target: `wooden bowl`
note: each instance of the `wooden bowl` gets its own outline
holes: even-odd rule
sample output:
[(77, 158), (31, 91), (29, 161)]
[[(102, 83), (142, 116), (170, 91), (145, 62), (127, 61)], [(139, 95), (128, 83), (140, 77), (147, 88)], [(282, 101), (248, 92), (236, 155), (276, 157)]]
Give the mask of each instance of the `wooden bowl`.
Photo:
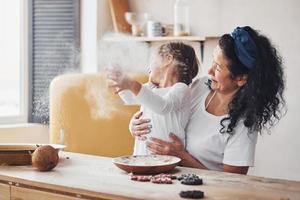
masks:
[(156, 174), (169, 171), (173, 169), (178, 165), (181, 160), (180, 158), (174, 156), (162, 155), (131, 155), (129, 156), (124, 156), (118, 157), (113, 159), (113, 163), (118, 167), (123, 170), (129, 173), (140, 174)]

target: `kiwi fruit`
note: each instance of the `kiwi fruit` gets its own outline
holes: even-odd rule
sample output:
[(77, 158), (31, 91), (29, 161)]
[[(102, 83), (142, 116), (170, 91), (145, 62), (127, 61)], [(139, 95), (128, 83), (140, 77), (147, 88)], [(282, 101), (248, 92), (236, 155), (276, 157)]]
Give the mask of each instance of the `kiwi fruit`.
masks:
[(44, 146), (40, 146), (36, 149), (35, 150), (32, 155), (32, 164), (34, 168), (36, 168), (41, 171), (49, 171), (53, 169), (58, 163), (59, 159), (58, 152), (56, 149), (49, 145), (42, 145)]

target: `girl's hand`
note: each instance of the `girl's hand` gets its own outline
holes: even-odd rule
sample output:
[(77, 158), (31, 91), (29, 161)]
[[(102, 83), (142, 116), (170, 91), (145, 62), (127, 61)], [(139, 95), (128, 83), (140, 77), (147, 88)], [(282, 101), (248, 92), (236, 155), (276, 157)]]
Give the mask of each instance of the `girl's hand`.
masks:
[(137, 137), (140, 139), (144, 140), (146, 139), (145, 134), (147, 134), (151, 132), (152, 125), (150, 124), (150, 120), (148, 119), (143, 119), (142, 116), (143, 113), (140, 111), (136, 112), (138, 113), (133, 114), (135, 115), (131, 118), (129, 125), (129, 129), (132, 135), (132, 136)]
[(169, 136), (171, 140), (171, 142), (167, 142), (163, 140), (156, 138), (151, 138), (151, 142), (149, 142), (147, 143), (147, 147), (153, 154), (166, 155), (171, 155), (179, 157), (181, 157), (181, 154), (186, 151), (185, 150), (183, 143), (177, 136), (172, 133), (171, 132)]
[(107, 79), (109, 80), (108, 85), (109, 87), (114, 89), (115, 91), (115, 93), (117, 93), (121, 91), (126, 89), (130, 89), (132, 84), (132, 80), (122, 72), (122, 70), (118, 68), (111, 68), (113, 69), (108, 69), (106, 70), (107, 74)]

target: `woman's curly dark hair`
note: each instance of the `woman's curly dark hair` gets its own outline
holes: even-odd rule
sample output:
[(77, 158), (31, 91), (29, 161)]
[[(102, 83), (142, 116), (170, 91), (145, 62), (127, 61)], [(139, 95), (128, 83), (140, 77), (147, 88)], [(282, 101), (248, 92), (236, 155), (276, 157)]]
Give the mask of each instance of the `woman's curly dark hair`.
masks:
[(222, 133), (234, 134), (234, 129), (239, 121), (239, 120), (243, 120), (244, 125), (248, 128), (250, 133), (255, 132), (261, 133), (262, 129), (271, 127), (281, 118), (283, 113), (281, 109), (285, 107), (285, 101), (283, 95), (285, 82), (284, 78), (284, 74), (282, 66), (282, 59), (275, 48), (271, 43), (269, 39), (248, 26), (243, 28), (248, 32), (258, 48), (258, 56), (255, 67), (249, 70), (240, 62), (235, 53), (234, 48), (234, 40), (228, 33), (222, 36), (219, 41), (219, 45), (225, 56), (229, 61), (229, 69), (233, 78), (239, 75), (247, 75), (247, 82), (238, 91), (229, 105), (229, 115), (221, 120), (222, 127), (220, 131)]

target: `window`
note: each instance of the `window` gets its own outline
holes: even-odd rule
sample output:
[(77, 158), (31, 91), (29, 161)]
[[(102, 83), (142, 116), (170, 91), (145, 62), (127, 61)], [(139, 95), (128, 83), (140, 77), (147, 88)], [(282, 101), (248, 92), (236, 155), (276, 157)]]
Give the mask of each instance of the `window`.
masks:
[(61, 0), (57, 1), (49, 0), (31, 0), (29, 4), (29, 11), (31, 14), (30, 23), (31, 21), (30, 31), (32, 36), (30, 44), (29, 75), (30, 88), (29, 101), (29, 122), (39, 123), (43, 123), (47, 124), (49, 121), (49, 86), (54, 77), (60, 74), (71, 72), (76, 72), (79, 68), (80, 59), (79, 44), (80, 33), (79, 20), (79, 4), (80, 6), (79, 0)]
[(79, 0), (62, 0), (58, 1), (48, 0), (0, 0), (0, 25), (1, 29), (0, 34), (0, 124), (7, 123), (28, 122), (48, 123), (49, 119), (49, 96), (48, 94), (50, 81), (56, 76), (66, 72), (75, 71), (79, 69), (79, 44), (80, 32), (79, 25), (80, 5)]
[(0, 0), (0, 25), (1, 29), (0, 34), (0, 124), (7, 123), (25, 122), (27, 118), (26, 101), (26, 76), (27, 66), (25, 63), (24, 55), (26, 32), (24, 24), (25, 23), (24, 10), (25, 5), (23, 0)]

